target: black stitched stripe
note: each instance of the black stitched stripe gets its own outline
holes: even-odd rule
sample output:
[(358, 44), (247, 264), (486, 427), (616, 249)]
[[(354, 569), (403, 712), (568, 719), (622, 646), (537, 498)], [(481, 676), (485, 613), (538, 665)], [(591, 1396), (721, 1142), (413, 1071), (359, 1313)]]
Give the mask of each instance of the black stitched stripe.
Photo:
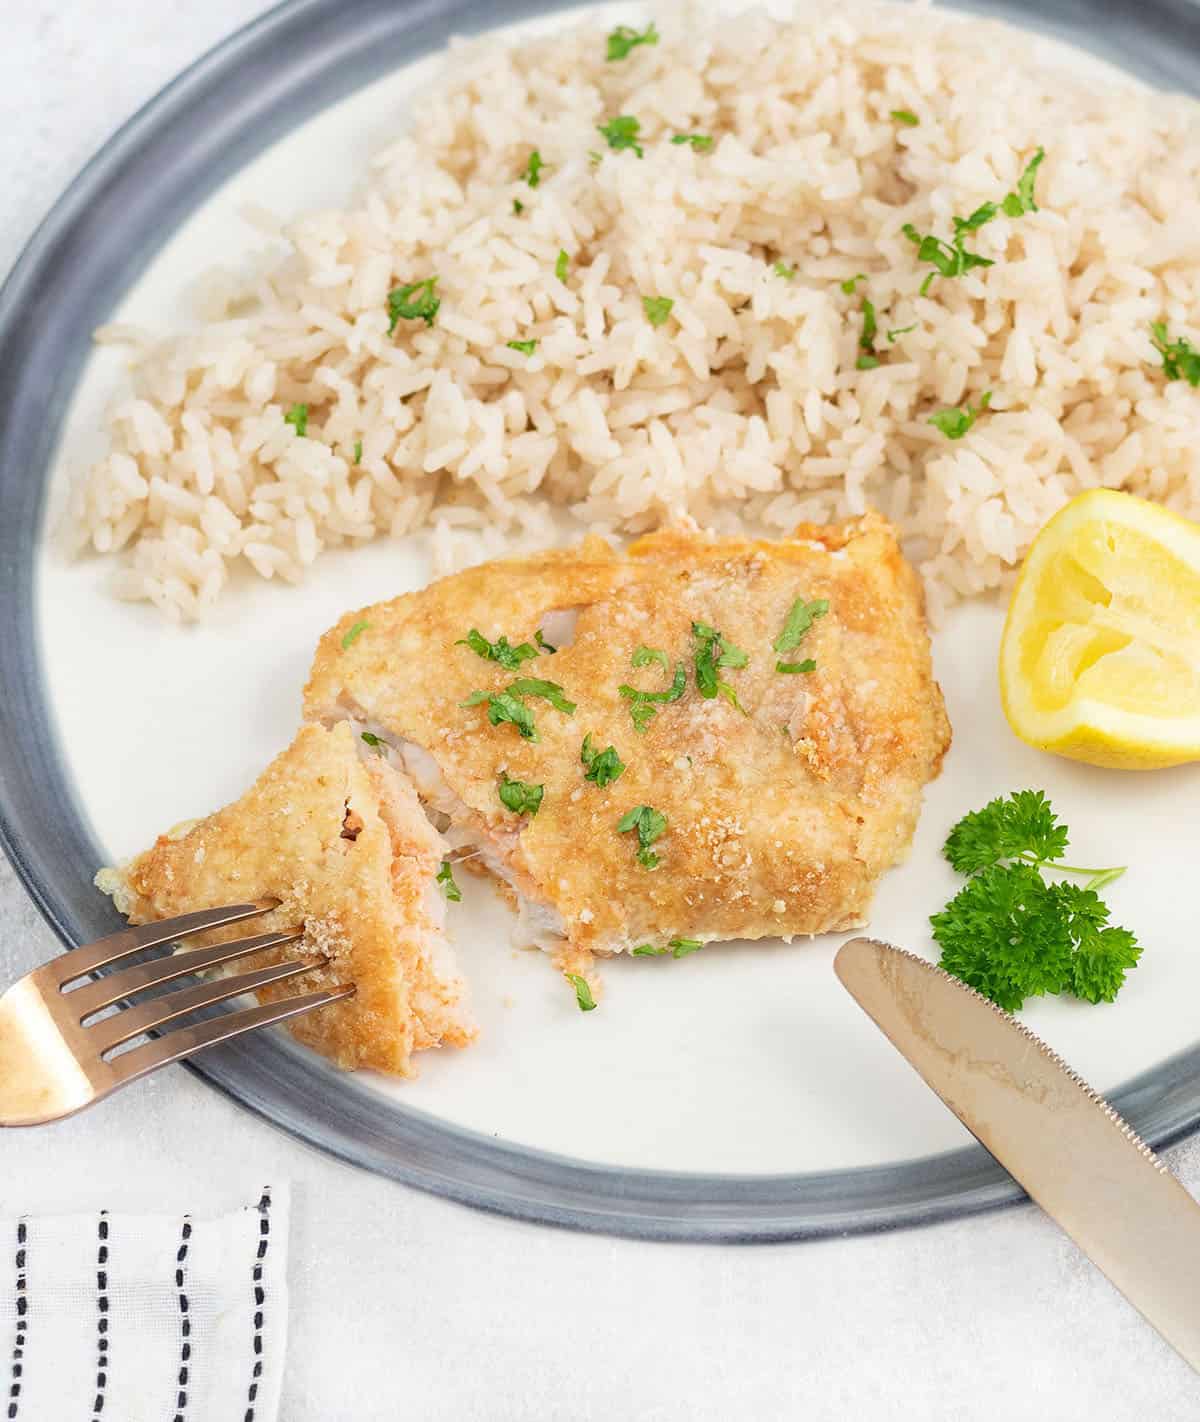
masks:
[(186, 1265), (192, 1229), (190, 1218), (184, 1217), (176, 1260), (175, 1280), (180, 1318), (180, 1362), (177, 1379), (178, 1387), (176, 1409), (173, 1422), (185, 1422), (185, 1415), (187, 1411), (191, 1353), (191, 1332), (190, 1305), (186, 1290)]
[(270, 1243), (270, 1190), (265, 1188), (258, 1206), (260, 1218), (259, 1236), (252, 1276), (254, 1288), (253, 1350), (254, 1358), (252, 1373), (247, 1395), (248, 1406), (244, 1416), (244, 1422), (255, 1422), (255, 1408), (263, 1366), (263, 1334), (265, 1299), (265, 1292), (262, 1285), (264, 1266)]
[(28, 1305), (26, 1263), (27, 1251), (27, 1227), (24, 1220), (19, 1220), (17, 1226), (15, 1263), (16, 1275), (16, 1324), (11, 1366), (11, 1378), (7, 1411), (9, 1422), (18, 1417), (24, 1370), (24, 1362), (28, 1324)]
[(104, 1409), (109, 1369), (109, 1299), (108, 1295), (109, 1227), (106, 1211), (101, 1211), (98, 1224), (97, 1274), (97, 1304), (98, 1316), (96, 1393), (93, 1405), (93, 1422), (101, 1417)]

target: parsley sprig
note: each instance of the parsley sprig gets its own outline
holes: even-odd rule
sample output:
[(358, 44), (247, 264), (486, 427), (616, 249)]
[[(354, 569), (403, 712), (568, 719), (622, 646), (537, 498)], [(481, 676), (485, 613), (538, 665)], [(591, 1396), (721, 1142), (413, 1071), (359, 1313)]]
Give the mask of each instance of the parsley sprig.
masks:
[[(655, 692), (642, 690), (627, 684), (619, 685), (619, 694), (630, 702), (630, 711), (635, 730), (640, 733), (644, 732), (657, 713), (658, 705), (673, 702), (681, 698), (686, 688), (686, 670), (682, 661), (676, 663), (671, 685), (665, 690)], [(630, 660), (635, 668), (661, 660), (664, 670), (668, 670), (668, 662), (665, 652), (639, 646)]]
[[(1109, 910), (1096, 891), (1120, 875), (1124, 869), (1088, 869), (1062, 863), (1069, 836), (1042, 791), (1025, 790), (995, 800), (960, 820), (951, 832), (942, 851), (953, 867), (971, 877), (940, 913), (931, 916), (933, 936), (941, 949), (941, 966), (1007, 1010), (1016, 1012), (1030, 996), (1067, 992), (1092, 1003), (1113, 1001), (1142, 951), (1131, 931), (1109, 924)], [(1043, 868), (1089, 876), (1086, 884), (1045, 881)]]
[(522, 738), (532, 741), (539, 740), (533, 713), (522, 698), (532, 695), (545, 700), (558, 711), (570, 717), (576, 709), (576, 703), (566, 698), (560, 685), (554, 682), (537, 678), (523, 677), (515, 680), (505, 689), (497, 691), (476, 690), (461, 704), (466, 708), (486, 703), (488, 720), (493, 725), (512, 723)]
[(718, 676), (719, 669), (743, 669), (749, 662), (748, 654), (727, 640), (723, 634), (709, 624), (693, 621), (692, 632), (695, 639), (694, 661), (696, 685), (701, 698), (712, 699), (720, 695), (744, 715), (748, 714), (742, 706), (733, 687)]
[(647, 805), (639, 805), (629, 811), (618, 820), (616, 828), (618, 833), (636, 831), (638, 846), (636, 857), (638, 863), (646, 870), (655, 870), (659, 865), (660, 857), (651, 847), (665, 832), (668, 824), (666, 815)]
[(458, 639), (454, 645), (466, 645), (481, 658), (493, 661), (509, 670), (516, 670), (527, 660), (535, 659), (538, 655), (538, 648), (531, 643), (527, 642), (512, 646), (505, 635), (501, 635), (495, 642), (491, 642), (476, 629), (472, 627), (465, 638)]
[(514, 814), (536, 816), (544, 797), (544, 785), (533, 784), (509, 778), (507, 773), (502, 773), (501, 779), (497, 787), (498, 796), (502, 804)]
[[(829, 601), (823, 598), (807, 601), (802, 597), (794, 601), (786, 617), (783, 628), (773, 643), (773, 649), (781, 654), (793, 651), (818, 619), (829, 612)], [(817, 667), (814, 659), (805, 659), (799, 662), (776, 661), (776, 673), (789, 674), (809, 673)]]

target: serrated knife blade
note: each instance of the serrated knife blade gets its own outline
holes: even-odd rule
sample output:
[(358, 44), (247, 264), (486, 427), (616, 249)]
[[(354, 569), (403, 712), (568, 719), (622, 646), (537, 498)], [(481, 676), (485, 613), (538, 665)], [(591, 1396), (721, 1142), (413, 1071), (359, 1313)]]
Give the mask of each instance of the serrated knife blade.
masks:
[(1200, 1206), (1124, 1120), (1037, 1036), (981, 995), (927, 961), (891, 945), (861, 936), (844, 944), (835, 958), (835, 971), (845, 987), (938, 1096), (1192, 1367), (1200, 1373)]

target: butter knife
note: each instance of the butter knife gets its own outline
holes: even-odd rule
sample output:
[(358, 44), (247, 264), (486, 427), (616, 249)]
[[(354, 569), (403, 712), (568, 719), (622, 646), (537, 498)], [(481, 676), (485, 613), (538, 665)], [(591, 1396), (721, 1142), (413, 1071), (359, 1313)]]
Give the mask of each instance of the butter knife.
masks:
[(842, 983), (893, 1044), (968, 1129), (1082, 1249), (1122, 1293), (1193, 1368), (1200, 1372), (1200, 1206), (1116, 1111), (1025, 1026), (959, 980), (913, 954), (869, 938), (855, 938), (841, 946), (833, 967)]

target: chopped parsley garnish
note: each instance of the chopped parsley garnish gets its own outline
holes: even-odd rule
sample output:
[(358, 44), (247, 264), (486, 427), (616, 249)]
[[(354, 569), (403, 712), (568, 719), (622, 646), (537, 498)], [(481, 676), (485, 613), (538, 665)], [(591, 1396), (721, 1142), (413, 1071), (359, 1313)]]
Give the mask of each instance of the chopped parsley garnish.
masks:
[(773, 263), (773, 270), (774, 274), (786, 280), (791, 280), (796, 274), (796, 266), (789, 266), (780, 260)]
[(580, 758), (585, 770), (584, 778), (602, 789), (617, 780), (626, 768), (612, 744), (603, 751), (596, 751), (592, 745), (592, 738), (589, 732), (584, 738), (581, 749)]
[(369, 626), (369, 622), (362, 620), (353, 624), (342, 637), (341, 645), (343, 650), (348, 650), (353, 644)]
[[(1060, 863), (1067, 844), (1067, 832), (1042, 792), (1029, 790), (993, 800), (981, 810), (967, 815), (952, 830), (942, 851), (955, 869), (970, 876), (962, 889), (931, 921), (934, 938), (942, 949), (941, 966), (1007, 1010), (1018, 1011), (1027, 997), (1068, 991), (1089, 1002), (1112, 1002), (1142, 952), (1132, 932), (1109, 924), (1109, 910), (1095, 891), (1124, 871), (1085, 869)], [(1086, 885), (1046, 882), (1042, 868), (1089, 876)]]
[(670, 672), (670, 661), (665, 651), (641, 645), (636, 649), (631, 658), (631, 664), (635, 669), (653, 663), (659, 663), (665, 672)]
[(1040, 145), (1034, 156), (1019, 178), (1016, 191), (1008, 194), (1004, 199), (1001, 206), (1005, 214), (1011, 217), (1016, 217), (1039, 210), (1034, 195), (1037, 170), (1045, 157), (1045, 150)]
[(1173, 342), (1168, 339), (1168, 328), (1166, 322), (1154, 322), (1151, 326), (1154, 346), (1162, 358), (1162, 369), (1168, 381), (1184, 379), (1193, 387), (1200, 385), (1200, 351), (1195, 350), (1185, 336)]
[(619, 26), (608, 35), (606, 61), (618, 61), (626, 58), (633, 49), (640, 45), (656, 45), (659, 39), (659, 35), (652, 21), (645, 31), (639, 32), (626, 25)]
[(539, 650), (547, 654), (552, 655), (558, 651), (557, 647), (551, 645), (545, 640), (541, 629), (539, 627), (535, 632), (535, 641)]
[(517, 678), (505, 689), (498, 691), (476, 690), (461, 705), (471, 707), (486, 703), (488, 720), (493, 725), (512, 723), (522, 738), (532, 741), (539, 739), (533, 714), (522, 698), (526, 696), (535, 696), (545, 700), (563, 714), (572, 715), (577, 705), (565, 697), (561, 686), (554, 682), (533, 678)]
[(442, 864), (436, 877), (436, 882), (440, 884), (447, 900), (453, 902), (461, 902), (462, 894), (454, 879), (450, 860), (443, 860)]
[(845, 279), (840, 283), (840, 287), (843, 293), (849, 295), (854, 295), (856, 288), (857, 282), (867, 280), (866, 275), (860, 273), (851, 278)]
[(539, 151), (535, 149), (530, 153), (525, 171), (522, 175), (523, 180), (532, 188), (537, 188), (540, 183), (540, 175), (545, 165)]
[(503, 772), (497, 788), (499, 799), (504, 806), (515, 814), (536, 816), (544, 797), (544, 786), (531, 784), (510, 778)]
[(886, 333), (886, 338), (890, 344), (894, 344), (898, 337), (917, 329), (917, 322), (904, 327), (889, 329)]
[(512, 207), (513, 215), (521, 215), (524, 210), (524, 204), (518, 199), (513, 199)]
[(307, 404), (298, 403), (293, 405), (284, 416), (285, 423), (292, 425), (298, 437), (306, 437), (309, 408)]
[(365, 743), (372, 748), (381, 756), (386, 758), (389, 748), (388, 743), (376, 734), (367, 731), (363, 731), (360, 738)]
[(712, 135), (698, 134), (680, 134), (672, 136), (671, 143), (676, 146), (689, 145), (697, 151), (708, 151), (712, 149), (715, 140)]
[(674, 304), (672, 299), (664, 297), (642, 297), (642, 303), (646, 317), (653, 327), (661, 327), (668, 319)]
[[(807, 601), (803, 598), (797, 598), (789, 610), (783, 627), (773, 644), (773, 649), (779, 653), (786, 653), (795, 649), (817, 620), (829, 612), (829, 601), (823, 598)], [(776, 672), (786, 674), (799, 674), (814, 671), (817, 664), (811, 658), (798, 662), (776, 661)]]
[(422, 281), (401, 286), (389, 292), (387, 300), (390, 320), (387, 335), (393, 335), (400, 319), (421, 319), (429, 327), (433, 326), (440, 304), (440, 299), (434, 294), (438, 278), (434, 276)]
[(657, 946), (648, 943), (640, 945), (632, 950), (632, 956), (663, 956), (669, 954), (676, 958), (681, 958), (700, 949), (703, 945), (700, 940), (680, 937), (676, 937), (669, 940), (666, 946)]
[(514, 725), (522, 738), (532, 741), (539, 740), (533, 713), (521, 699), (509, 690), (493, 692), (477, 689), (461, 705), (465, 707), (473, 707), (486, 702), (488, 720), (493, 726), (508, 722)]
[(644, 150), (637, 140), (640, 129), (640, 122), (636, 117), (625, 115), (612, 118), (607, 124), (596, 127), (606, 140), (610, 149), (617, 151), (628, 149), (634, 151), (639, 159), (644, 157)]
[(537, 647), (527, 642), (512, 647), (506, 636), (501, 635), (493, 644), (476, 629), (472, 627), (465, 638), (457, 640), (454, 645), (466, 645), (483, 659), (493, 661), (509, 670), (517, 670), (524, 661), (536, 658), (538, 654)]
[(545, 700), (555, 709), (568, 716), (572, 715), (577, 708), (576, 703), (566, 698), (562, 686), (552, 681), (535, 678), (523, 677), (511, 683), (508, 691), (521, 696), (535, 696)]
[(967, 406), (962, 409), (952, 408), (942, 410), (929, 417), (928, 422), (936, 427), (949, 439), (956, 440), (963, 438), (973, 426), (979, 416), (990, 406), (991, 392), (987, 391), (982, 396), (978, 407)]
[(712, 699), (720, 695), (744, 715), (748, 714), (741, 705), (733, 687), (718, 677), (718, 671), (725, 668), (738, 669), (745, 667), (749, 659), (746, 653), (725, 639), (719, 631), (705, 623), (692, 622), (692, 631), (696, 641), (694, 659), (697, 690), (704, 699)]
[(362, 440), (360, 439), (355, 441), (353, 448), (354, 458), (354, 464), (357, 465), (361, 462), (363, 450)]
[(926, 293), (936, 274), (951, 278), (960, 277), (973, 268), (994, 266), (994, 261), (966, 250), (964, 244), (965, 238), (992, 220), (1001, 211), (1012, 218), (1038, 210), (1034, 194), (1037, 170), (1046, 155), (1040, 146), (1019, 179), (1016, 191), (1008, 193), (1000, 202), (989, 201), (981, 205), (967, 218), (953, 217), (954, 236), (950, 244), (930, 234), (921, 235), (912, 224), (905, 224), (902, 230), (907, 238), (918, 245), (918, 260), (930, 262), (936, 269), (926, 277), (920, 289), (922, 296)]
[(528, 340), (511, 340), (506, 343), (508, 348), (528, 356), (532, 356), (536, 349), (538, 343), (536, 339)]
[(560, 249), (555, 264), (555, 275), (560, 282), (565, 282), (568, 274), (569, 266), (569, 257), (565, 249)]
[(890, 115), (893, 120), (905, 126), (919, 126), (919, 120), (915, 113), (910, 110), (904, 109), (895, 109), (891, 111)]
[[(644, 732), (657, 713), (657, 704), (674, 702), (682, 696), (686, 688), (686, 669), (681, 661), (676, 663), (672, 684), (667, 690), (654, 692), (643, 691), (623, 683), (619, 688), (620, 695), (631, 701), (630, 712), (635, 729), (638, 733)], [(643, 665), (652, 658), (644, 658), (640, 662), (636, 660), (640, 653), (651, 650), (639, 648), (632, 659), (635, 666)]]
[(650, 847), (666, 832), (667, 816), (649, 806), (639, 805), (622, 816), (617, 823), (618, 834), (636, 831), (638, 846), (636, 855), (637, 861), (644, 869), (652, 870), (658, 867), (661, 859)]
[(597, 1005), (588, 983), (582, 975), (576, 974), (566, 974), (567, 978), (574, 988), (579, 1009), (584, 1012), (594, 1010)]
[(880, 364), (874, 353), (874, 343), (877, 333), (877, 319), (875, 307), (869, 299), (864, 298), (862, 306), (863, 325), (859, 340), (859, 347), (864, 353), (859, 356), (856, 363), (857, 369), (872, 369)]

